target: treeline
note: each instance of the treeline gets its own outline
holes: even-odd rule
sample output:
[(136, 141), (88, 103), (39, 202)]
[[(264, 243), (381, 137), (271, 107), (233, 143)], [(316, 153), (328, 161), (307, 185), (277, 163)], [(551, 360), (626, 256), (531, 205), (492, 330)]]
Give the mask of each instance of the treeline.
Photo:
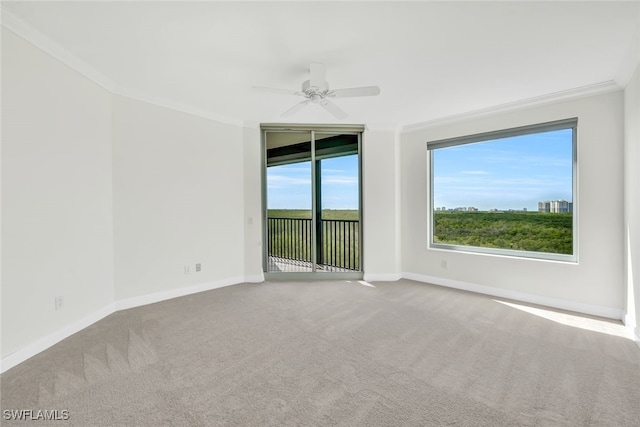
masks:
[(437, 243), (542, 252), (564, 254), (572, 254), (573, 248), (573, 236), (572, 229), (573, 221), (571, 213), (562, 214), (531, 212), (504, 212), (500, 213), (484, 212), (438, 211), (434, 213), (434, 242)]
[[(360, 269), (359, 251), (360, 245), (360, 229), (358, 221), (359, 216), (357, 210), (334, 210), (328, 209), (322, 211), (322, 219), (320, 223), (322, 247), (316, 252), (316, 260), (319, 265), (327, 265), (356, 271)], [(311, 210), (281, 210), (269, 209), (268, 214), (268, 222), (267, 245), (269, 256), (311, 262), (313, 237), (316, 231), (312, 229)]]
[[(312, 217), (311, 210), (293, 209), (268, 209), (268, 218), (306, 218), (310, 219)], [(352, 220), (358, 220), (359, 216), (358, 210), (348, 210), (326, 209), (322, 211), (322, 219)]]

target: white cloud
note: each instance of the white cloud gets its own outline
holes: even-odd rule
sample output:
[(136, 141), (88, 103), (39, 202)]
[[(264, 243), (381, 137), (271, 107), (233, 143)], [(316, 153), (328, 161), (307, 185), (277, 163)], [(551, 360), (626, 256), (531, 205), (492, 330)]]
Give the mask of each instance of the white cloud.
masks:
[(481, 170), (469, 170), (467, 171), (461, 171), (460, 173), (464, 174), (475, 175), (486, 175), (490, 174), (489, 172)]
[(326, 177), (326, 176), (322, 178), (322, 184), (334, 184), (353, 185), (358, 183), (358, 181), (357, 177), (349, 176), (334, 176)]
[(310, 177), (296, 177), (280, 175), (273, 174), (269, 174), (267, 178), (267, 184), (269, 188), (281, 188), (290, 185), (304, 185), (311, 186), (311, 181)]

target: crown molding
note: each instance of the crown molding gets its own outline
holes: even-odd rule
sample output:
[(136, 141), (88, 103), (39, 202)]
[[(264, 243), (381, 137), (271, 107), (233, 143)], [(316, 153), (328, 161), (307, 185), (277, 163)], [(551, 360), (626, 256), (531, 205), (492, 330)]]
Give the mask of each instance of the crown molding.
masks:
[(119, 87), (112, 91), (113, 94), (154, 105), (160, 107), (211, 120), (224, 124), (232, 125), (238, 127), (243, 127), (244, 122), (242, 120), (219, 114), (203, 109), (186, 104), (154, 96), (150, 96), (143, 92)]
[[(365, 123), (364, 126), (364, 131), (380, 131), (397, 132), (399, 129), (399, 125), (391, 123)], [(251, 120), (244, 120), (242, 127), (249, 129), (258, 129), (261, 127), (261, 123), (257, 121)], [(287, 124), (281, 124), (282, 127), (287, 126)], [(352, 125), (346, 125), (347, 127), (351, 127)], [(297, 124), (288, 124), (294, 126)], [(340, 126), (339, 124), (334, 126)], [(358, 125), (353, 125), (354, 126)]]
[[(132, 89), (119, 86), (112, 80), (42, 33), (11, 13), (1, 9), (2, 26), (50, 55), (111, 93), (226, 124), (247, 128), (255, 128), (260, 126), (258, 122), (235, 118), (171, 100), (158, 98)], [(567, 90), (499, 105), (412, 124), (398, 125), (388, 123), (368, 124), (365, 129), (373, 131), (383, 131), (408, 132), (509, 111), (520, 109), (619, 90), (624, 88), (640, 63), (640, 29), (636, 34), (618, 74), (614, 80)]]
[(118, 95), (169, 109), (204, 118), (226, 124), (242, 127), (244, 121), (210, 111), (170, 100), (152, 96), (145, 93), (120, 86), (112, 80), (85, 62), (74, 54), (33, 27), (11, 13), (1, 9), (2, 26), (82, 75), (114, 95)]
[[(623, 88), (627, 86), (635, 71), (640, 65), (640, 28), (639, 28), (626, 54), (615, 81)], [(640, 15), (639, 17), (639, 26), (640, 24)]]
[(110, 92), (114, 92), (117, 87), (115, 82), (70, 52), (59, 44), (48, 37), (13, 14), (3, 10), (1, 12), (1, 23), (3, 27), (32, 44), (103, 88)]
[(378, 131), (397, 132), (400, 126), (398, 124), (394, 123), (381, 123), (370, 122), (365, 125), (365, 131)]
[(248, 129), (259, 129), (260, 127), (260, 122), (252, 120), (247, 120), (243, 121), (243, 128)]
[(425, 129), (441, 125), (453, 123), (501, 113), (508, 112), (543, 105), (590, 96), (617, 91), (624, 88), (614, 80), (589, 85), (525, 99), (471, 111), (459, 114), (437, 118), (432, 120), (402, 126), (402, 133)]

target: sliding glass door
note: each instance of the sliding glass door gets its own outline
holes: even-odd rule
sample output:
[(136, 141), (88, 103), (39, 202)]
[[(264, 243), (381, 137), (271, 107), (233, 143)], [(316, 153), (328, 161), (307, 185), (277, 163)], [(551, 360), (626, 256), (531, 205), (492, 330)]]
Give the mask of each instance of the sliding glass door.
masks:
[(266, 218), (267, 228), (266, 251), (268, 255), (266, 272), (313, 272), (313, 193), (312, 188), (313, 176), (311, 156), (312, 152), (311, 132), (266, 132), (267, 163), (266, 172), (266, 190), (267, 207)]
[(362, 274), (361, 258), (361, 168), (360, 164), (361, 132), (329, 129), (287, 129), (269, 128), (263, 130), (264, 166), (263, 176), (264, 180), (263, 202), (264, 210), (264, 270), (266, 274), (281, 277), (329, 277), (360, 278)]

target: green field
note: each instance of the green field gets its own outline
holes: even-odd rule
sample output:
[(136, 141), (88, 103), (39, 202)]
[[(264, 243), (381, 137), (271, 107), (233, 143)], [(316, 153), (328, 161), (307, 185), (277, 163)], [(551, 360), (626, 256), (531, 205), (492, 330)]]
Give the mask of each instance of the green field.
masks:
[[(529, 212), (482, 212), (436, 211), (434, 215), (434, 243), (562, 254), (573, 254), (573, 218), (571, 213), (564, 214)], [(323, 260), (331, 260), (330, 264), (353, 268), (359, 266), (359, 234), (354, 223), (350, 229), (342, 228), (329, 228), (334, 225), (329, 222), (323, 230)], [(272, 225), (270, 238), (273, 245), (270, 252), (275, 256), (297, 259), (310, 260), (311, 253), (310, 244), (311, 225), (310, 220), (307, 224), (297, 223), (293, 226), (289, 223), (279, 223)], [(268, 210), (268, 218), (311, 219), (311, 210)], [(323, 210), (322, 216), (324, 220), (358, 220), (358, 210)], [(328, 246), (334, 240), (346, 242), (346, 246)]]
[[(300, 210), (268, 209), (268, 218), (302, 218), (311, 219), (311, 210)], [(330, 209), (322, 211), (322, 219), (347, 220), (358, 220), (358, 210), (333, 210)]]
[(572, 229), (573, 219), (571, 213), (507, 212), (472, 212), (450, 211), (435, 211), (434, 216), (434, 243), (530, 251), (564, 254), (573, 254)]

